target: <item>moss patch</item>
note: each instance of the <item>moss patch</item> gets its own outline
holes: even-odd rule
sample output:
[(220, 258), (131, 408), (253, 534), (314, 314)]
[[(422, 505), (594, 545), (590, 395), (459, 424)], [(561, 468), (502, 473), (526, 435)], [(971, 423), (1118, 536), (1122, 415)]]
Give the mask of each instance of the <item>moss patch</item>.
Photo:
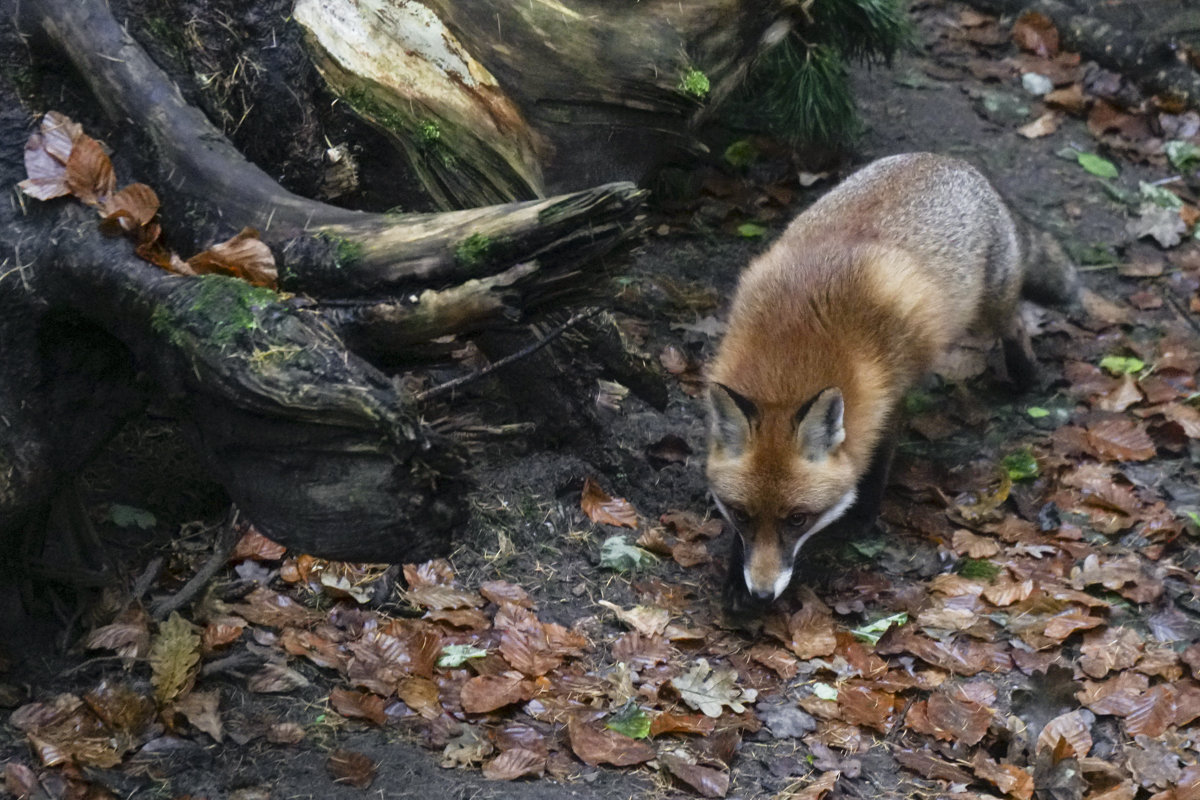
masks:
[(243, 333), (261, 329), (265, 314), (278, 304), (278, 296), (273, 290), (253, 286), (242, 280), (226, 276), (208, 275), (197, 280), (195, 292), (188, 297), (186, 312), (179, 312), (162, 306), (153, 313), (152, 324), (155, 331), (166, 336), (175, 344), (179, 344), (182, 330), (207, 341), (215, 347), (222, 348), (229, 346)]

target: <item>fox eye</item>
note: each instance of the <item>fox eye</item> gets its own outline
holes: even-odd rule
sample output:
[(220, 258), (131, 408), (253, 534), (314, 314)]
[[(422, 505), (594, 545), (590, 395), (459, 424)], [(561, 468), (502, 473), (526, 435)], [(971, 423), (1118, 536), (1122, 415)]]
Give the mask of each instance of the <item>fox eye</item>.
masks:
[(730, 515), (737, 524), (746, 524), (750, 522), (751, 518), (749, 513), (742, 507), (734, 505), (726, 504), (726, 507)]
[(810, 518), (810, 514), (800, 511), (792, 511), (786, 519), (786, 524), (791, 527), (798, 528), (804, 527), (808, 522)]

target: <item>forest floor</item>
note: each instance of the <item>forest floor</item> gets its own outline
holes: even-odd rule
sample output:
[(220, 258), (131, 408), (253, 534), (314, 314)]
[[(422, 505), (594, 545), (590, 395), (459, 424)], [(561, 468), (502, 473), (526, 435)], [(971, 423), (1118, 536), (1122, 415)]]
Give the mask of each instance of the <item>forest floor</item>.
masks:
[[(124, 432), (84, 480), (100, 531), (123, 565), (124, 581), (96, 602), (84, 620), (30, 619), (10, 606), (0, 618), (0, 753), (9, 793), (32, 797), (293, 798), (411, 797), (482, 798), (701, 796), (804, 798), (979, 797), (1183, 800), (1200, 796), (1200, 487), (1200, 413), (1195, 404), (1200, 356), (1200, 246), (1192, 239), (1200, 150), (1163, 152), (1162, 141), (1200, 142), (1200, 116), (1119, 110), (1103, 96), (1125, 90), (1116, 76), (1016, 49), (1005, 26), (954, 3), (926, 2), (918, 11), (920, 47), (888, 68), (856, 69), (853, 82), (867, 128), (851, 160), (837, 174), (808, 180), (778, 158), (702, 173), (699, 194), (660, 211), (612, 299), (627, 340), (670, 374), (671, 400), (664, 412), (608, 389), (608, 429), (593, 448), (541, 452), (509, 444), (488, 453), (469, 528), (449, 560), (403, 568), (408, 586), (362, 604), (388, 576), (381, 566), (328, 564), (248, 536), (202, 598), (165, 623), (148, 619), (142, 600), (174, 593), (206, 557), (224, 516), (219, 499), (168, 428), (144, 421)], [(1043, 374), (1039, 388), (1019, 396), (989, 367), (997, 354), (966, 347), (907, 402), (908, 420), (880, 525), (859, 542), (825, 542), (804, 553), (804, 578), (755, 631), (734, 630), (722, 620), (718, 599), (729, 535), (713, 518), (702, 475), (705, 431), (701, 365), (713, 353), (738, 271), (801, 209), (859, 163), (908, 150), (955, 154), (981, 167), (1022, 216), (1054, 232), (1083, 268), (1084, 299), (1073, 311), (1026, 308)], [(1048, 73), (1062, 94), (1057, 113), (1022, 87), (1021, 71)], [(142, 599), (130, 589), (155, 557), (164, 565)], [(1130, 221), (1166, 240), (1134, 239)]]

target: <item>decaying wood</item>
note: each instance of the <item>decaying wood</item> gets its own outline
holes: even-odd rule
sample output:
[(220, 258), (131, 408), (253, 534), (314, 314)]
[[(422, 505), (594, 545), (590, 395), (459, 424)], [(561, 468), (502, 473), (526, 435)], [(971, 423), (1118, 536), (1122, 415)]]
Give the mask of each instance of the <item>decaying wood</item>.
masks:
[[(40, 47), (47, 42), (68, 57), (111, 120), (145, 145), (130, 157), (163, 199), (161, 218), (173, 241), (215, 238), (246, 226), (257, 227), (280, 261), (283, 295), (224, 278), (182, 279), (135, 259), (129, 242), (101, 237), (93, 214), (64, 199), (33, 207), (31, 215), (1, 214), (8, 267), (0, 279), (0, 440), (0, 540), (37, 527), (62, 481), (77, 472), (126, 420), (142, 411), (150, 397), (183, 420), (199, 458), (244, 514), (263, 533), (295, 549), (343, 560), (392, 561), (422, 558), (444, 549), (465, 511), (461, 497), (469, 483), (465, 450), (444, 420), (435, 428), (403, 385), (360, 357), (363, 353), (395, 365), (439, 337), (507, 328), (582, 298), (606, 272), (599, 258), (641, 234), (644, 193), (627, 183), (610, 184), (562, 196), (439, 214), (404, 215), (354, 212), (291, 194), (240, 155), (115, 21), (102, 0), (29, 0), (20, 7), (20, 23)], [(51, 408), (56, 423), (46, 426), (31, 408)], [(47, 352), (64, 363), (45, 363)]]
[[(507, 0), (400, 2), (393, 0), (298, 0), (294, 19), (304, 28), (313, 60), (335, 94), (384, 132), (403, 151), (430, 194), (445, 208), (528, 198), (616, 179), (644, 181), (650, 169), (670, 156), (699, 150), (694, 125), (736, 87), (757, 55), (803, 17), (795, 3), (778, 0), (652, 0), (599, 7), (589, 0), (514, 2)], [(701, 70), (710, 84), (709, 92), (696, 96), (680, 87), (689, 70)]]
[[(298, 549), (350, 560), (386, 559), (444, 550), (449, 532), (461, 519), (461, 505), (452, 500), (465, 487), (463, 450), (421, 420), (419, 411), (391, 379), (349, 352), (328, 324), (299, 305), (232, 279), (188, 280), (166, 274), (135, 258), (127, 242), (102, 238), (90, 212), (65, 204), (49, 245), (24, 270), (29, 292), (43, 309), (28, 322), (36, 334), (53, 337), (56, 317), (68, 317), (94, 326), (119, 340), (158, 387), (159, 399), (184, 413), (196, 451), (242, 512), (269, 536)], [(15, 508), (54, 486), (56, 452), (71, 452), (69, 443), (44, 442), (51, 462), (40, 480), (24, 480), (24, 497), (12, 497)], [(31, 438), (28, 427), (0, 427), (0, 453), (19, 451)], [(81, 421), (97, 421), (83, 392), (76, 411)], [(9, 524), (23, 515), (0, 515), (0, 534), (10, 533)], [(16, 361), (38, 357), (6, 346), (6, 355)], [(38, 387), (24, 387), (35, 398)]]
[(1065, 0), (966, 0), (970, 5), (990, 13), (1014, 15), (1027, 11), (1038, 11), (1050, 18), (1058, 29), (1063, 46), (1074, 51), (1106, 68), (1125, 75), (1150, 93), (1163, 94), (1177, 104), (1200, 109), (1200, 74), (1178, 56), (1181, 51), (1169, 28), (1155, 31), (1139, 28), (1125, 28), (1106, 20), (1101, 9), (1096, 13), (1083, 13), (1077, 5)]

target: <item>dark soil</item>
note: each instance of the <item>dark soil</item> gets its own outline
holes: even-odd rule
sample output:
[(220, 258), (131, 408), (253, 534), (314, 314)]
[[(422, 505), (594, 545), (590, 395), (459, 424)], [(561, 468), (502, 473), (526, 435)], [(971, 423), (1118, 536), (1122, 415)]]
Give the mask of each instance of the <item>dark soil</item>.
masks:
[[(647, 520), (674, 509), (710, 513), (702, 472), (705, 433), (703, 403), (671, 381), (669, 406), (661, 413), (632, 396), (605, 417), (607, 427), (592, 445), (547, 451), (510, 443), (485, 451), (470, 527), (450, 558), (463, 584), (502, 577), (528, 589), (542, 619), (570, 624), (596, 614), (595, 600), (606, 599), (626, 607), (639, 601), (630, 579), (598, 569), (599, 544), (611, 531), (597, 530), (578, 509), (582, 478), (593, 475), (610, 493), (628, 498)], [(88, 777), (124, 797), (360, 798), (365, 797), (527, 798), (668, 796), (678, 789), (650, 770), (593, 769), (576, 762), (573, 775), (506, 784), (487, 781), (475, 770), (441, 769), (438, 751), (424, 748), (415, 725), (371, 730), (330, 713), (324, 701), (334, 683), (329, 674), (305, 663), (293, 664), (311, 684), (284, 697), (251, 693), (235, 675), (216, 679), (229, 738), (218, 746), (203, 736), (165, 739), (159, 751), (137, 755), (137, 769), (89, 770)], [(977, 111), (981, 92), (1019, 93), (1019, 86), (929, 78), (923, 55), (905, 55), (890, 68), (856, 69), (854, 83), (867, 128), (845, 170), (887, 154), (921, 150), (957, 155), (980, 165), (1021, 214), (1059, 231), (1072, 251), (1120, 248), (1125, 240), (1121, 210), (1079, 166), (1055, 154), (1065, 146), (1090, 139), (1081, 122), (1069, 119), (1055, 135), (1030, 141), (1015, 134), (1015, 124), (990, 121)], [(186, 579), (225, 511), (220, 490), (198, 473), (170, 420), (142, 419), (124, 431), (82, 478), (90, 509), (125, 581), (132, 581), (156, 554), (168, 557), (157, 591), (172, 591)], [(616, 304), (620, 316), (646, 326), (641, 349), (653, 359), (669, 344), (703, 361), (713, 354), (715, 337), (676, 327), (722, 316), (739, 270), (781, 230), (788, 218), (773, 219), (763, 239), (731, 236), (700, 209), (686, 226), (675, 213), (662, 217), (669, 233), (651, 235), (631, 261)], [(4, 701), (11, 706), (69, 691), (82, 693), (105, 676), (122, 674), (119, 663), (78, 649), (79, 622), (69, 602), (46, 600), (59, 616), (28, 617), (11, 591), (0, 597), (0, 653), (11, 663), (0, 679), (11, 694)], [(774, 797), (808, 770), (806, 747), (797, 739), (774, 739), (764, 730), (748, 736), (732, 769), (731, 797)], [(883, 746), (861, 755), (859, 777), (843, 776), (835, 797), (906, 797), (928, 785), (899, 768)], [(692, 591), (696, 607), (712, 614), (723, 575), (719, 562), (687, 571), (663, 562), (651, 574)], [(324, 767), (329, 751), (337, 747), (360, 751), (380, 765), (370, 792), (334, 783)], [(999, 453), (1010, 433), (994, 429), (952, 437), (932, 454), (951, 463), (962, 453)], [(920, 574), (941, 569), (929, 543), (906, 542), (881, 558), (882, 567)], [(683, 437), (694, 455), (685, 463), (656, 467), (645, 450), (668, 435)], [(156, 524), (146, 533), (114, 527), (108, 512), (113, 502), (152, 511)], [(298, 721), (309, 734), (299, 746), (270, 745), (258, 735), (267, 724), (282, 720)], [(985, 375), (965, 390), (977, 403), (1009, 407), (1016, 398), (1003, 384)], [(716, 308), (686, 311), (663, 281), (696, 291), (715, 290)], [(0, 759), (33, 763), (21, 732), (0, 726)], [(837, 578), (837, 553), (812, 555), (821, 565), (818, 588)], [(919, 437), (908, 433), (901, 457), (929, 454)], [(282, 177), (302, 190), (319, 182), (298, 169)], [(234, 131), (253, 158), (253, 142), (266, 127)], [(796, 196), (796, 212), (831, 184), (827, 181)], [(1041, 402), (1053, 396), (1053, 375), (1026, 402)], [(1125, 165), (1127, 177), (1151, 176), (1149, 168)], [(255, 125), (293, 124), (282, 109), (275, 123), (255, 117)], [(236, 42), (228, 42), (227, 58), (237, 61)], [(593, 620), (609, 636), (615, 623)], [(727, 534), (714, 547), (723, 558)], [(213, 15), (201, 23), (219, 28)]]

